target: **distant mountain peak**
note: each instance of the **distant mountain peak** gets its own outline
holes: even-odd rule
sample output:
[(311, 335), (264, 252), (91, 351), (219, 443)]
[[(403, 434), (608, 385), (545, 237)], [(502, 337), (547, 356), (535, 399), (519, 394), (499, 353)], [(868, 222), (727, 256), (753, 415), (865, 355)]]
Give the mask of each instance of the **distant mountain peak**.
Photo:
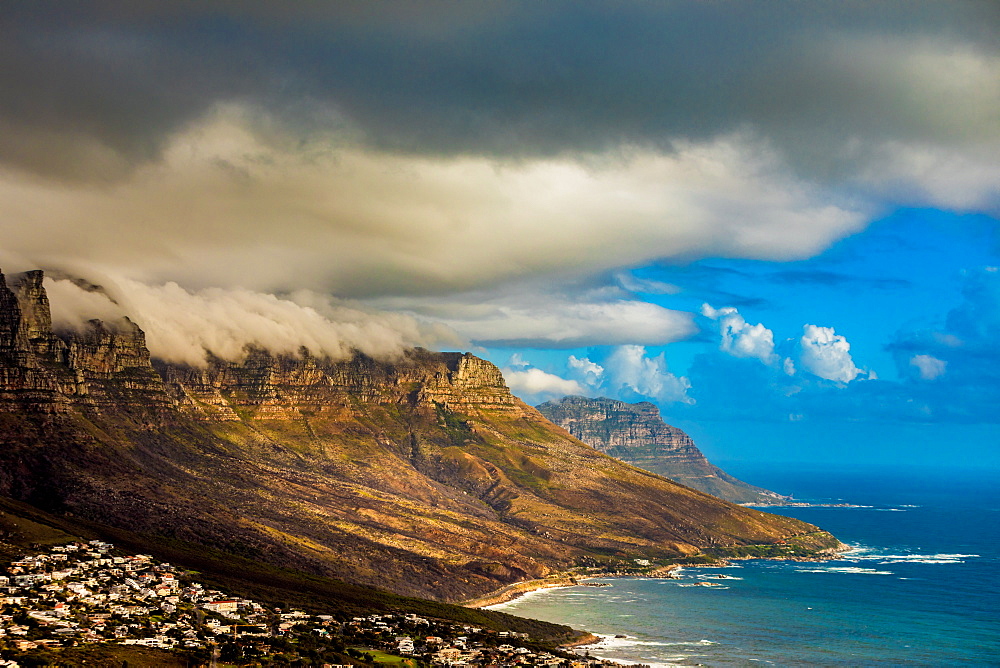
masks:
[(736, 479), (710, 463), (685, 432), (664, 422), (657, 406), (649, 402), (628, 403), (605, 397), (591, 398), (574, 395), (541, 404), (537, 408), (542, 414), (577, 438), (598, 450), (626, 462), (666, 477), (677, 482), (735, 503), (773, 503), (788, 498)]

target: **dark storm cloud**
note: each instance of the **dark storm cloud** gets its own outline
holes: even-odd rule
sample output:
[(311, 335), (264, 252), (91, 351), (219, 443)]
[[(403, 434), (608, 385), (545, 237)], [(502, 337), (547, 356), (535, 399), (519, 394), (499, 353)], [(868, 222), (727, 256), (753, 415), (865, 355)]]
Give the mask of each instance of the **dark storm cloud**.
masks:
[[(709, 257), (791, 260), (813, 256), (901, 202), (941, 204), (965, 210), (999, 210), (1000, 152), (997, 21), (991, 4), (951, 2), (361, 2), (70, 2), (10, 0), (0, 7), (0, 265), (93, 270), (149, 287), (135, 292), (157, 309), (170, 301), (169, 280), (204, 302), (211, 287), (233, 290), (223, 301), (303, 289), (370, 301), (393, 299), (394, 310), (419, 312), (428, 294), (439, 297), (464, 338), (552, 345), (659, 342), (691, 336), (690, 318), (636, 300), (643, 290), (673, 290), (673, 286), (631, 283), (630, 294), (590, 296), (571, 288), (660, 260), (683, 263)], [(500, 332), (480, 300), (464, 301), (475, 290), (489, 290), (502, 318), (519, 325)], [(565, 286), (568, 293), (556, 313), (536, 307), (551, 285)], [(747, 307), (752, 300), (719, 290), (710, 301)], [(630, 334), (623, 314), (645, 324)]]
[[(108, 172), (155, 156), (171, 133), (203, 115), (216, 101), (237, 101), (259, 106), (307, 136), (341, 122), (373, 145), (396, 150), (526, 156), (607, 149), (625, 143), (664, 146), (679, 138), (700, 139), (749, 128), (781, 143), (801, 164), (820, 171), (833, 169), (830, 152), (849, 139), (905, 140), (916, 138), (964, 144), (987, 134), (996, 114), (983, 107), (996, 93), (956, 88), (950, 100), (934, 100), (957, 75), (975, 76), (976, 59), (996, 57), (997, 12), (989, 2), (774, 3), (296, 3), (291, 6), (248, 2), (96, 3), (6, 2), (0, 73), (0, 118), (6, 130), (2, 158), (40, 170), (78, 171), (82, 154)], [(927, 71), (922, 59), (949, 55), (953, 71)], [(73, 166), (62, 164), (55, 148), (72, 146)]]

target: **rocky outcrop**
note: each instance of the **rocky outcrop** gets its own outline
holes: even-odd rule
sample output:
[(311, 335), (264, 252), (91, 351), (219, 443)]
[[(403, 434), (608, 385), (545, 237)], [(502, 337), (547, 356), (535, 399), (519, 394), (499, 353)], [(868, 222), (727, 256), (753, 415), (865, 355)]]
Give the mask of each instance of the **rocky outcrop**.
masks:
[(92, 320), (79, 330), (54, 333), (48, 299), (43, 287), (42, 271), (31, 271), (11, 277), (10, 286), (0, 272), (0, 374), (0, 409), (32, 411), (47, 414), (69, 412), (73, 407), (98, 412), (109, 410), (118, 413), (124, 412), (148, 422), (162, 420), (174, 406), (166, 392), (162, 380), (152, 367), (143, 331), (126, 318), (114, 323)]
[(4, 277), (0, 272), (0, 408), (26, 411), (39, 414), (50, 414), (68, 410), (69, 397), (75, 389), (71, 372), (60, 363), (66, 347), (52, 332), (47, 298), (41, 287), (41, 272), (29, 272), (16, 278), (14, 284), (16, 292), (8, 287)]
[(607, 398), (589, 398), (578, 396), (567, 396), (558, 401), (546, 402), (537, 407), (542, 414), (580, 440), (603, 452), (628, 463), (664, 476), (677, 482), (735, 503), (777, 503), (788, 498), (736, 479), (709, 462), (686, 433), (663, 422), (658, 407), (648, 401), (631, 404)]
[(0, 493), (85, 521), (131, 531), (153, 540), (183, 541), (286, 567), (441, 600), (464, 600), (515, 581), (542, 577), (586, 559), (678, 557), (716, 548), (788, 543), (819, 549), (838, 544), (830, 535), (799, 521), (733, 505), (620, 462), (574, 439), (510, 393), (497, 367), (471, 355), (412, 350), (390, 361), (358, 355), (342, 360), (248, 350), (240, 361), (210, 358), (202, 368), (151, 360), (142, 331), (130, 321), (86, 323), (80, 331), (53, 332), (39, 272), (0, 282)]
[(24, 345), (34, 354), (44, 359), (51, 361), (58, 359), (65, 347), (60, 339), (53, 333), (51, 314), (47, 295), (42, 285), (43, 271), (34, 270), (15, 276), (12, 284), (21, 314), (21, 323), (20, 330)]

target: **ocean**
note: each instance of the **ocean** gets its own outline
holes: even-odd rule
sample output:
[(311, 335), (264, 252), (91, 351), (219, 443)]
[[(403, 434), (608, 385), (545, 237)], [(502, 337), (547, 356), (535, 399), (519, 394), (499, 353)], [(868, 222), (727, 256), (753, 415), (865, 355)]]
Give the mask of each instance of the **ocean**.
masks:
[(773, 470), (737, 471), (742, 478), (813, 503), (847, 503), (852, 507), (786, 507), (771, 510), (813, 523), (831, 532), (854, 549), (837, 560), (819, 563), (742, 560), (727, 568), (682, 568), (679, 579), (625, 578), (600, 580), (611, 587), (570, 587), (536, 592), (492, 609), (565, 624), (602, 635), (601, 643), (585, 648), (591, 655), (626, 663), (721, 666), (941, 666), (1000, 665), (1000, 480), (995, 473), (887, 470), (859, 472)]

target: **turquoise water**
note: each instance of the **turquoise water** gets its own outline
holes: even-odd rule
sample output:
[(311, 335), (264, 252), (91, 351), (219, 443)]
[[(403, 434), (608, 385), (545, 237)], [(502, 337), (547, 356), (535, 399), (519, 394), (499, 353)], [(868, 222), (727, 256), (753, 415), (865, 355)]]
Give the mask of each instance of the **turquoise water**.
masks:
[[(839, 560), (821, 563), (746, 561), (729, 568), (683, 569), (678, 580), (635, 578), (603, 580), (610, 588), (574, 587), (538, 592), (497, 608), (516, 614), (568, 624), (606, 636), (601, 644), (587, 648), (593, 655), (632, 663), (721, 666), (766, 664), (787, 666), (902, 665), (1000, 665), (1000, 485), (995, 477), (965, 473), (959, 477), (895, 472), (805, 474), (768, 472), (746, 478), (773, 489), (793, 491), (797, 499), (819, 502), (847, 502), (861, 507), (784, 508), (776, 511), (820, 525), (856, 548)], [(698, 586), (701, 581), (719, 586)]]

